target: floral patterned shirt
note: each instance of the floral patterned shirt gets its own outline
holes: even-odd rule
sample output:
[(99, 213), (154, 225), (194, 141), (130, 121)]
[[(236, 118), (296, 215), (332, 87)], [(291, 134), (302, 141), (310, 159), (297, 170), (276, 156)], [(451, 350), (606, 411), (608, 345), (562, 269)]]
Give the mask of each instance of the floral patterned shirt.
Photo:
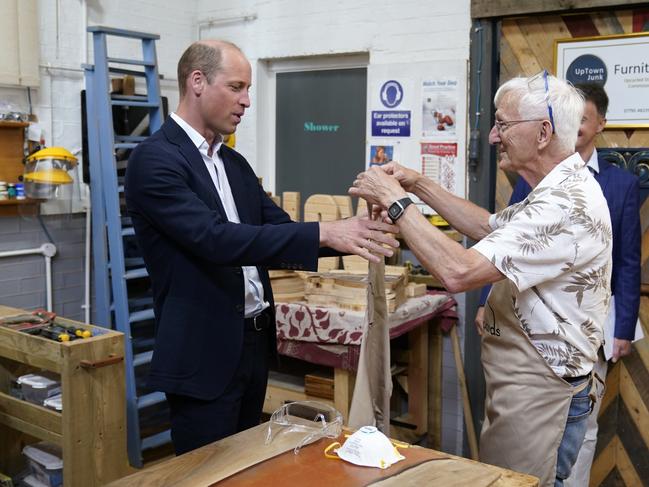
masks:
[(603, 325), (609, 307), (612, 245), (612, 231), (608, 207), (600, 187), (576, 152), (556, 166), (530, 193), (526, 199), (491, 216), (489, 222), (493, 231), (473, 247), (492, 262), (509, 280), (516, 317), (533, 344), (557, 375), (561, 377), (577, 377), (590, 372), (597, 358), (597, 352), (603, 341)]

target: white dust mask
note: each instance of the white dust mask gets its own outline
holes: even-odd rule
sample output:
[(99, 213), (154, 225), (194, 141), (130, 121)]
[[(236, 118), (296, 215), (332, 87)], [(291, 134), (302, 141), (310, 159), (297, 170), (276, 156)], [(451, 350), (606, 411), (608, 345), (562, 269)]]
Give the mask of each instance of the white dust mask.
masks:
[[(362, 466), (375, 467), (384, 469), (405, 458), (398, 451), (388, 438), (374, 426), (364, 426), (350, 436), (341, 447), (339, 442), (331, 444), (325, 451), (327, 458), (339, 458), (351, 463)], [(327, 453), (336, 446), (340, 446), (333, 451), (338, 457)]]

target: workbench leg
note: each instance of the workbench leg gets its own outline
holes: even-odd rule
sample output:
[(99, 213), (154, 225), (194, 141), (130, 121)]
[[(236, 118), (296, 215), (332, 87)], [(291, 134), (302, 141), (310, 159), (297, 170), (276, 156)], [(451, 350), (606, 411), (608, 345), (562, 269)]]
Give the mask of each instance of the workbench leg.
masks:
[(471, 409), (463, 364), (461, 353), (459, 338), (457, 332), (457, 326), (452, 326), (450, 333), (452, 343), (457, 374), (462, 395), (464, 416), (471, 457), (472, 459), (477, 461), (479, 459), (477, 438), (473, 422)]
[(347, 424), (349, 416), (349, 412), (353, 393), (354, 383), (354, 375), (350, 371), (340, 368), (335, 368), (334, 373), (334, 407), (343, 415), (343, 424)]
[(441, 446), (442, 404), (442, 378), (443, 338), (438, 320), (434, 320), (430, 326), (429, 332), (428, 379), (428, 402), (429, 408), (427, 445), (429, 448), (439, 450)]
[(410, 354), (408, 368), (408, 414), (412, 423), (416, 425), (415, 434), (422, 435), (428, 430), (428, 377), (429, 373), (428, 360), (428, 345), (429, 324), (427, 323), (412, 330), (409, 334), (409, 340)]

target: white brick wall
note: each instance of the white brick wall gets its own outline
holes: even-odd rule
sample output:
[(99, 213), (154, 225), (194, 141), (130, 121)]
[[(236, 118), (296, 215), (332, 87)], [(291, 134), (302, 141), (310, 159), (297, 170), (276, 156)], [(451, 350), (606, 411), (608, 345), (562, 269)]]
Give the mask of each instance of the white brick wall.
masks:
[[(315, 0), (276, 0), (272, 1), (252, 0), (234, 3), (221, 0), (198, 0), (198, 20), (216, 19), (231, 20), (210, 26), (206, 24), (201, 30), (202, 38), (220, 38), (229, 40), (239, 45), (249, 58), (253, 66), (253, 84), (260, 81), (256, 76), (258, 60), (363, 52), (368, 53), (370, 64), (469, 59), (470, 4), (468, 0), (453, 2), (443, 1), (408, 0), (400, 2), (377, 0), (320, 2)], [(256, 144), (259, 136), (256, 106), (257, 102), (255, 87), (252, 89), (252, 105), (237, 132), (238, 149), (242, 151), (260, 174), (265, 172), (263, 167), (257, 167), (258, 151), (264, 150)], [(255, 20), (242, 20), (246, 16), (256, 16)]]

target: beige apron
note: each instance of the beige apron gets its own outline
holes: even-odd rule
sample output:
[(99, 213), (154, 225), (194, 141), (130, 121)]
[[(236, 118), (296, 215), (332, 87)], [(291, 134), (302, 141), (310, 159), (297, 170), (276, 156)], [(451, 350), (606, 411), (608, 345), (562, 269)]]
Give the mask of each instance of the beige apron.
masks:
[(554, 486), (558, 450), (567, 420), (572, 395), (584, 389), (590, 380), (575, 388), (561, 378), (557, 376), (530, 341), (514, 314), (510, 280), (506, 279), (494, 284), (486, 304), (485, 328), (482, 341), (482, 361), (486, 382), (485, 422), (482, 429), (480, 443), (480, 461), (539, 477), (541, 486)]
[(392, 391), (392, 381), (390, 367), (390, 344), (387, 306), (385, 292), (385, 266), (382, 261), (380, 264), (369, 263), (367, 300), (368, 304), (364, 321), (363, 335), (354, 391), (349, 415), (348, 426), (353, 429), (358, 429), (363, 426), (373, 425), (389, 437), (390, 399)]

